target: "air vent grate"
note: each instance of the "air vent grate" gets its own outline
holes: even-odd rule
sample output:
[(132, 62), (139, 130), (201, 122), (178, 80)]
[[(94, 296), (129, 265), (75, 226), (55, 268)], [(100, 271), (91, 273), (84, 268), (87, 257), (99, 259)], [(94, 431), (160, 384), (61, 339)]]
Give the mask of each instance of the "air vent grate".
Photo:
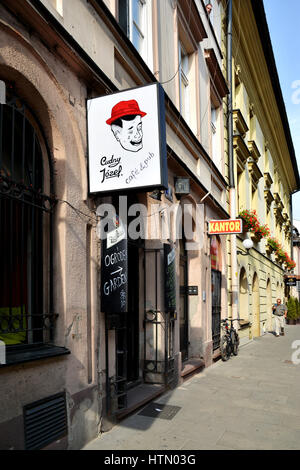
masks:
[(52, 396), (25, 406), (24, 411), (25, 444), (27, 450), (37, 450), (41, 449), (52, 442), (66, 435), (67, 433), (67, 423), (66, 402), (65, 393), (62, 393)]

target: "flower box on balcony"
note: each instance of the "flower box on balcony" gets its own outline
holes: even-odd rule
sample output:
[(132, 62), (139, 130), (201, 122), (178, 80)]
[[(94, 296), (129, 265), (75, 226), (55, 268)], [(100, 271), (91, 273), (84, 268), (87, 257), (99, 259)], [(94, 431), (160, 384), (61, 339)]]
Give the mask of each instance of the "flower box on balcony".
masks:
[(262, 234), (254, 233), (251, 236), (251, 237), (254, 243), (258, 243), (262, 240), (263, 236)]

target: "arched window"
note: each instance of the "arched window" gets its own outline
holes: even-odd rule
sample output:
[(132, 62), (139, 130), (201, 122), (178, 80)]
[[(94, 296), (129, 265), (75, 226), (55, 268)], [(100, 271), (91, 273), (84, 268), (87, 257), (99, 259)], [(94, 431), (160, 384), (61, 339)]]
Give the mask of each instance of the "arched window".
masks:
[(260, 298), (259, 285), (259, 281), (257, 273), (254, 273), (252, 287), (252, 331), (253, 337), (259, 337), (261, 333), (260, 316)]
[(222, 268), (222, 258), (221, 243), (219, 237), (213, 235), (210, 240), (210, 247), (211, 269), (211, 286), (212, 318), (212, 329), (213, 349), (214, 351), (219, 348), (220, 344), (221, 316), (221, 304), (222, 274), (221, 272)]
[(249, 292), (249, 288), (248, 283), (246, 271), (243, 267), (240, 272), (239, 283), (239, 308), (240, 318), (246, 321), (248, 321), (249, 317), (249, 300), (248, 296)]
[(185, 246), (186, 240), (184, 238), (179, 241), (180, 255), (180, 274), (179, 278), (180, 284), (180, 306), (179, 310), (180, 332), (180, 350), (182, 357), (183, 361), (187, 360), (189, 356), (189, 323), (188, 300), (187, 290), (188, 282), (188, 255)]
[(273, 316), (272, 313), (272, 289), (270, 277), (267, 281), (266, 294), (266, 309), (267, 325), (268, 331), (272, 331)]
[(54, 316), (52, 306), (52, 275), (51, 216), (55, 200), (51, 196), (51, 168), (45, 144), (40, 131), (30, 111), (20, 99), (8, 92), (6, 103), (0, 105), (0, 255), (1, 262), (0, 279), (0, 339), (10, 348), (23, 345), (43, 344), (52, 340), (51, 334)]

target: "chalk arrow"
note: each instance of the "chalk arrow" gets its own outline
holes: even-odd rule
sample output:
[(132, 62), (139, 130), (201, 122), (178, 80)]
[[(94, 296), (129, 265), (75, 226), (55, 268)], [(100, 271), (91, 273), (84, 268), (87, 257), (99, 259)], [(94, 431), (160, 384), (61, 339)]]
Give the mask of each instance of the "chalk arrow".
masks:
[(116, 269), (116, 271), (111, 273), (110, 275), (115, 275), (113, 274), (121, 273), (123, 269), (122, 267), (119, 267), (117, 271)]

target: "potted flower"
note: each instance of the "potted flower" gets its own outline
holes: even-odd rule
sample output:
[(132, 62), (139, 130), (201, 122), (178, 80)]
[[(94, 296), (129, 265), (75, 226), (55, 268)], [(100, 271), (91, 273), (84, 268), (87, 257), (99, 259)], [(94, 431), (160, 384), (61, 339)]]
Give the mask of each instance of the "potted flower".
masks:
[(246, 232), (251, 232), (253, 233), (252, 238), (254, 242), (259, 242), (261, 239), (266, 237), (270, 235), (270, 231), (267, 225), (261, 225), (257, 217), (257, 214), (255, 210), (251, 210), (245, 209), (247, 210), (244, 210), (239, 213), (239, 217), (243, 220), (243, 231)]
[(272, 237), (269, 237), (267, 240), (267, 248), (269, 252), (270, 253), (278, 251), (278, 250), (280, 247), (280, 245), (276, 238)]
[(249, 231), (254, 232), (257, 227), (259, 224), (255, 210), (250, 211), (248, 209), (244, 210), (239, 213), (239, 217), (243, 220), (243, 228), (244, 232), (248, 232)]
[(258, 242), (263, 238), (267, 237), (270, 235), (270, 231), (267, 225), (261, 225), (259, 224), (255, 226), (254, 233), (253, 237), (252, 237), (254, 242)]
[(294, 261), (289, 257), (287, 253), (286, 254), (286, 258), (285, 262), (287, 270), (291, 271), (293, 269), (297, 266), (296, 265), (295, 261)]
[(284, 262), (285, 258), (285, 253), (282, 248), (281, 245), (278, 250), (277, 250), (275, 254), (276, 258), (277, 261), (282, 264)]
[(296, 265), (296, 262), (292, 260), (288, 263), (287, 269), (290, 271), (294, 269), (295, 269)]
[(298, 312), (297, 303), (297, 299), (293, 297), (290, 297), (287, 303), (287, 323), (291, 325), (295, 325), (297, 323), (297, 319), (299, 315)]

